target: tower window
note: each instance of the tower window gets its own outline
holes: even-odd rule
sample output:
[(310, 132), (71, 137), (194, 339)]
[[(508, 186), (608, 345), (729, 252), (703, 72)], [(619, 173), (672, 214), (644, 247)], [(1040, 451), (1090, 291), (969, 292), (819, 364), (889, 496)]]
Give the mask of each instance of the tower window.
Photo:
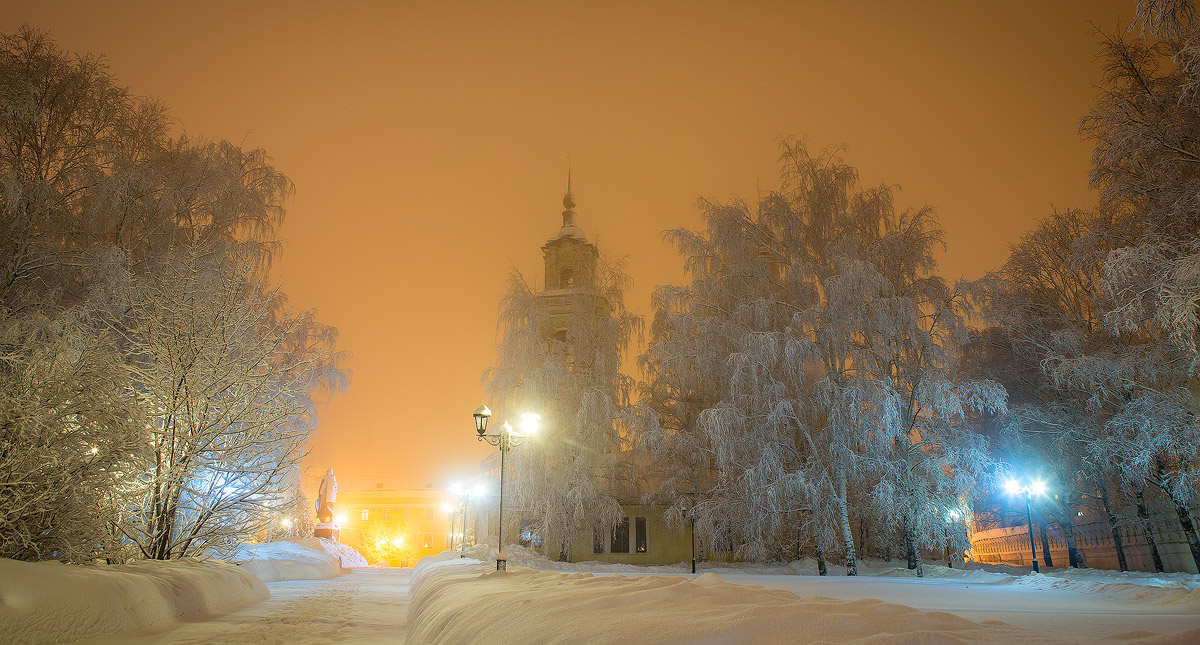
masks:
[(574, 274), (571, 268), (567, 267), (562, 269), (560, 273), (560, 288), (569, 288), (574, 286)]

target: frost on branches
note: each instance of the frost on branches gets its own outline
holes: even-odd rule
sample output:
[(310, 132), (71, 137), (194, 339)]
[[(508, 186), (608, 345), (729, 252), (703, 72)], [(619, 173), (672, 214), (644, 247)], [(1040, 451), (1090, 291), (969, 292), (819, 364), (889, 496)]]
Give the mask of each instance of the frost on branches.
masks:
[(819, 556), (840, 550), (849, 575), (857, 574), (856, 519), (861, 544), (866, 522), (900, 524), (911, 567), (920, 572), (919, 549), (965, 542), (965, 533), (955, 519), (990, 463), (983, 442), (969, 424), (971, 413), (1004, 410), (1006, 394), (996, 382), (959, 378), (958, 348), (966, 339), (963, 293), (932, 274), (940, 232), (929, 208), (895, 213), (890, 187), (861, 188), (855, 171), (829, 150), (812, 157), (801, 142), (789, 139), (782, 144), (783, 187), (753, 207), (739, 200), (726, 205), (703, 202), (707, 230), (673, 232), (693, 282), (687, 288), (660, 288), (654, 334), (643, 363), (651, 377), (648, 402), (659, 412), (660, 424), (645, 431), (646, 444), (663, 455), (690, 454), (697, 477), (690, 479), (668, 460), (660, 493), (674, 498), (675, 509), (692, 508), (699, 524), (717, 539), (738, 542), (747, 558), (762, 559), (777, 549), (789, 523), (802, 525), (792, 539), (814, 543)]
[(272, 507), (283, 503), (290, 474), (303, 456), (306, 440), (315, 423), (311, 392), (340, 388), (340, 373), (334, 368), (333, 337), (307, 313), (290, 312), (283, 307), (283, 295), (264, 284), (260, 255), (252, 249), (217, 249), (195, 243), (168, 254), (157, 270), (137, 276), (114, 269), (117, 278), (95, 298), (96, 315), (122, 347), (129, 381), (140, 408), (148, 415), (149, 449), (130, 466), (139, 474), (117, 528), (148, 558), (169, 559), (208, 549), (223, 553), (264, 528)]
[(1190, 0), (1142, 0), (1137, 7), (1136, 35), (1105, 35), (1103, 92), (1080, 129), (1096, 142), (1091, 180), (1101, 191), (1102, 208), (1117, 214), (1122, 243), (1107, 254), (1102, 285), (1112, 302), (1104, 320), (1116, 331), (1131, 338), (1135, 349), (1067, 368), (1092, 382), (1098, 397), (1125, 396), (1126, 402), (1110, 421), (1107, 442), (1096, 446), (1097, 459), (1113, 458), (1123, 478), (1136, 489), (1146, 485), (1168, 497), (1188, 541), (1193, 559), (1200, 567), (1200, 541), (1192, 514), (1200, 472), (1200, 446), (1195, 393), (1200, 357), (1195, 343), (1200, 297), (1200, 147), (1200, 14)]
[(264, 151), (170, 134), (171, 119), (162, 104), (135, 96), (117, 82), (102, 57), (62, 52), (47, 34), (26, 27), (0, 37), (0, 243), (11, 251), (0, 256), (0, 508), (0, 556), (68, 560), (181, 557), (211, 547), (220, 550), (260, 529), (283, 500), (295, 462), (314, 423), (310, 397), (344, 382), (333, 347), (335, 331), (316, 322), (311, 313), (290, 311), (282, 294), (263, 281), (292, 186)]
[(509, 453), (506, 494), (521, 517), (535, 522), (548, 551), (553, 548), (565, 559), (575, 534), (586, 527), (607, 533), (620, 517), (619, 499), (633, 477), (624, 434), (631, 412), (629, 407), (632, 379), (620, 373), (621, 359), (628, 346), (641, 334), (642, 320), (625, 309), (624, 294), (629, 282), (620, 264), (611, 264), (590, 254), (586, 246), (565, 258), (571, 278), (567, 290), (540, 291), (515, 269), (509, 277), (507, 291), (500, 305), (498, 362), (485, 376), (489, 399), (496, 402), (496, 422), (519, 419), (521, 414), (532, 411), (542, 416), (537, 435)]

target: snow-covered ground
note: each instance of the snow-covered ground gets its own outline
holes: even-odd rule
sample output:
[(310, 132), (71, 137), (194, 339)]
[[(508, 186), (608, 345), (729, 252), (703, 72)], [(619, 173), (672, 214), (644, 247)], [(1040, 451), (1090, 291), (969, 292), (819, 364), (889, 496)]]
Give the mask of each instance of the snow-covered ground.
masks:
[[(919, 580), (897, 563), (867, 561), (859, 577), (817, 576), (812, 562), (765, 565), (704, 564), (694, 577), (685, 564), (658, 567), (554, 562), (514, 547), (508, 572), (497, 573), (486, 550), (468, 551), (475, 559), (446, 554), (423, 560), (410, 586), (410, 569), (358, 568), (336, 578), (266, 583), (271, 598), (243, 594), (202, 578), (213, 575), (258, 582), (244, 567), (190, 563), (145, 563), (118, 568), (0, 562), (0, 643), (46, 642), (125, 643), (399, 643), (468, 642), (806, 642), (818, 639), (867, 642), (1051, 642), (1200, 643), (1200, 576), (1057, 570), (1041, 576), (1004, 566), (954, 570), (927, 564), (927, 577)], [(109, 607), (119, 631), (103, 634), (93, 606)], [(287, 557), (294, 545), (257, 548), (260, 557)], [(154, 620), (114, 616), (123, 612), (142, 617), (155, 606)], [(28, 613), (44, 618), (14, 631)]]
[(84, 641), (88, 645), (196, 645), (281, 644), (294, 645), (314, 643), (405, 643), (409, 598), (408, 590), (412, 569), (369, 568), (352, 570), (346, 575), (326, 580), (288, 581), (269, 583), (271, 598), (247, 608), (217, 617), (173, 623), (168, 631), (147, 631)]
[(27, 563), (0, 558), (0, 643), (65, 643), (104, 633), (129, 633), (169, 623), (182, 616), (207, 616), (231, 611), (267, 598), (269, 594), (263, 582), (251, 573), (233, 565), (219, 562), (173, 561), (149, 561), (126, 565), (98, 566), (67, 565), (56, 562)]
[(342, 563), (365, 567), (366, 562), (355, 550), (327, 539), (308, 538), (300, 540), (242, 546), (235, 557), (243, 567), (217, 560), (147, 561), (124, 565), (67, 565), (56, 562), (31, 563), (0, 559), (0, 643), (66, 643), (105, 634), (127, 635), (160, 631), (177, 625), (179, 621), (202, 620), (235, 611), (272, 596), (264, 582), (334, 578), (343, 575)]
[[(1093, 570), (1056, 569), (1042, 575), (1011, 567), (975, 565), (966, 570), (926, 564), (926, 578), (918, 579), (899, 562), (868, 561), (860, 565), (860, 576), (851, 578), (838, 574), (842, 569), (831, 566), (831, 576), (817, 577), (815, 563), (803, 561), (776, 565), (701, 563), (698, 572), (718, 574), (725, 582), (788, 591), (802, 598), (814, 596), (850, 601), (873, 599), (926, 611), (945, 612), (974, 622), (1001, 621), (1035, 639), (1071, 642), (1117, 638), (1133, 640), (1154, 635), (1170, 635), (1193, 631), (1178, 642), (1200, 642), (1200, 619), (1200, 576), (1189, 574), (1155, 574)], [(684, 564), (654, 567), (597, 563), (559, 563), (514, 547), (509, 554), (510, 567), (517, 564), (544, 570), (605, 576), (691, 578), (690, 568)], [(490, 555), (482, 549), (467, 553), (481, 559)]]

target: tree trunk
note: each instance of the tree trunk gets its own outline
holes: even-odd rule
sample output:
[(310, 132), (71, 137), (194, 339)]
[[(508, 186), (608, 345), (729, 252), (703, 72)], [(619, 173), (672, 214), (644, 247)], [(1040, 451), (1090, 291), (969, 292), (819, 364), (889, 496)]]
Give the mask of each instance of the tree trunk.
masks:
[(1060, 521), (1068, 546), (1069, 566), (1076, 568), (1088, 568), (1084, 555), (1078, 548), (1075, 541), (1073, 533), (1073, 519), (1071, 516), (1068, 510), (1060, 514), (1060, 520), (1065, 518), (1065, 521)]
[(560, 542), (560, 548), (558, 558), (558, 562), (567, 562), (569, 555), (569, 546), (565, 540)]
[(1047, 532), (1047, 521), (1043, 518), (1039, 518), (1040, 538), (1042, 544), (1043, 554), (1043, 561), (1046, 567), (1054, 567), (1052, 560)]
[(1147, 542), (1151, 552), (1152, 559), (1156, 572), (1164, 572), (1164, 566), (1157, 545), (1149, 519), (1147, 510), (1144, 501), (1144, 497), (1143, 490), (1138, 490), (1135, 494), (1138, 517), (1146, 536)]
[(857, 562), (853, 534), (848, 515), (848, 509), (846, 501), (846, 484), (844, 471), (838, 483), (838, 506), (845, 550), (845, 564), (847, 576), (857, 576)]
[(923, 577), (923, 564), (919, 550), (916, 543), (915, 531), (911, 528), (911, 524), (906, 523), (905, 537), (908, 554), (908, 569), (916, 571), (917, 578)]
[(1173, 496), (1172, 497), (1181, 526), (1186, 536), (1194, 564), (1200, 572), (1200, 538), (1198, 538), (1192, 516), (1190, 510), (1186, 504), (1182, 503)]
[(1112, 510), (1107, 489), (1103, 482), (1098, 482), (1098, 487), (1101, 495), (1101, 499), (1107, 516), (1119, 565), (1121, 571), (1128, 571), (1126, 556), (1116, 517)]
[(828, 575), (827, 565), (823, 549), (817, 544), (815, 551), (819, 575), (824, 576)]

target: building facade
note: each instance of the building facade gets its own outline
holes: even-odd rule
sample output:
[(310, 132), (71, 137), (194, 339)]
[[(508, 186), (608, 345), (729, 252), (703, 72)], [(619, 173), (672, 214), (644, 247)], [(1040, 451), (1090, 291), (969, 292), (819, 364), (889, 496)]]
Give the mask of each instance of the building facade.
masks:
[(378, 483), (375, 489), (339, 491), (337, 502), (337, 521), (340, 528), (340, 541), (357, 549), (373, 564), (385, 562), (391, 566), (412, 567), (422, 556), (440, 553), (448, 549), (451, 542), (451, 520), (454, 514), (454, 502), (445, 491), (431, 488), (417, 489), (386, 489)]

